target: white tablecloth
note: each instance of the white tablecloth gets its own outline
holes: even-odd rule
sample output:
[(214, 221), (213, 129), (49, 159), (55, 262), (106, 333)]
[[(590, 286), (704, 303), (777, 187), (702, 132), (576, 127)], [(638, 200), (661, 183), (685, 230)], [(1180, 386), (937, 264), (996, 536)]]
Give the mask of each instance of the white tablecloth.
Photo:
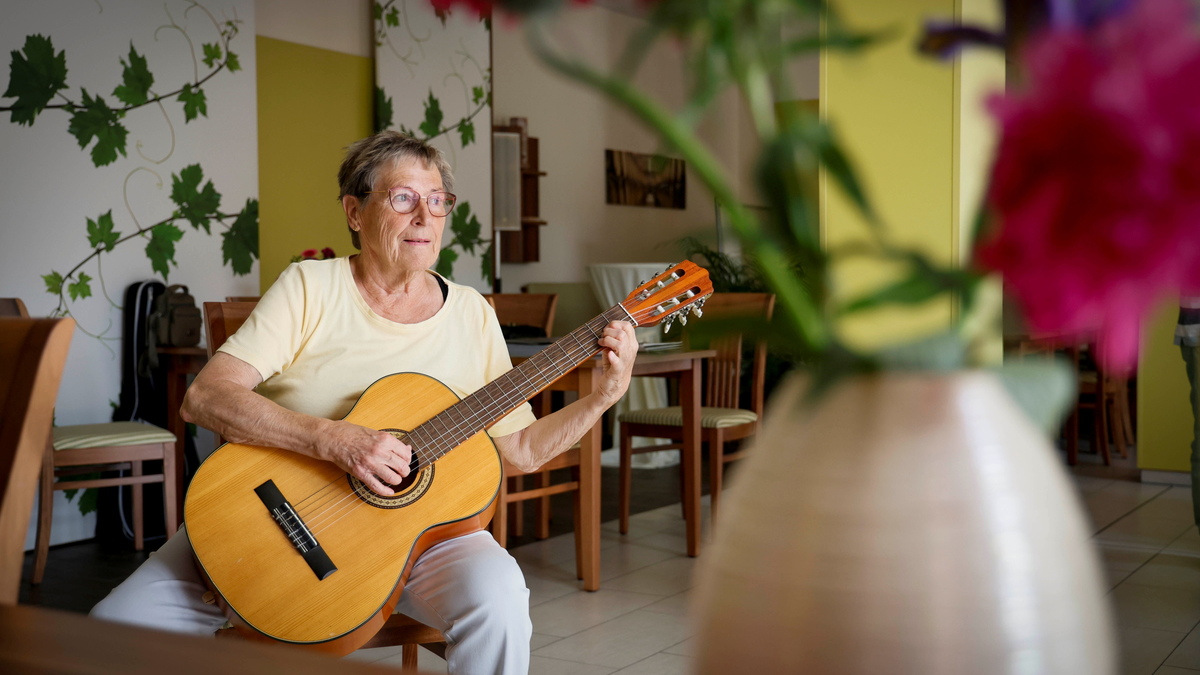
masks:
[[(595, 294), (602, 307), (607, 308), (622, 302), (636, 287), (668, 269), (672, 263), (630, 263), (626, 264), (601, 264), (588, 266), (589, 272)], [(633, 379), (626, 395), (613, 408), (612, 434), (614, 447), (602, 451), (601, 462), (603, 466), (617, 466), (619, 462), (619, 424), (616, 418), (620, 413), (628, 410), (664, 407), (668, 405), (667, 386), (664, 378), (637, 377)], [(657, 468), (676, 465), (680, 462), (678, 450), (634, 454), (632, 464), (633, 468)], [(662, 326), (635, 329), (640, 343), (652, 343), (664, 341)], [(634, 447), (668, 444), (664, 439), (634, 438)]]

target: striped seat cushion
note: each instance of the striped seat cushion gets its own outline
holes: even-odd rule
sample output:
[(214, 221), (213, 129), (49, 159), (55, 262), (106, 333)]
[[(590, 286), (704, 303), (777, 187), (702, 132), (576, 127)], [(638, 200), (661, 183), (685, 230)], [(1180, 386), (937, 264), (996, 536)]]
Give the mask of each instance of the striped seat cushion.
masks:
[(107, 423), (53, 427), (53, 445), (56, 450), (150, 444), (157, 443), (175, 442), (176, 438), (172, 433), (156, 426), (137, 422), (113, 422)]
[[(705, 428), (720, 428), (736, 426), (753, 422), (758, 419), (756, 413), (750, 410), (709, 407), (701, 407), (701, 426)], [(619, 417), (619, 421), (625, 423), (651, 424), (669, 426), (683, 426), (682, 408), (678, 406), (662, 408), (635, 410), (622, 413)]]

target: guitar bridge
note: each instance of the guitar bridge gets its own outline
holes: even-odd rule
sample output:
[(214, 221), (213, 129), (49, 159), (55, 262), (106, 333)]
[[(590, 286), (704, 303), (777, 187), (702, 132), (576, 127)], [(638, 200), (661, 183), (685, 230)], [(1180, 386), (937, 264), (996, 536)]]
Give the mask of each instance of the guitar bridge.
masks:
[(268, 480), (255, 489), (255, 491), (287, 538), (301, 555), (319, 580), (324, 580), (337, 569), (307, 526), (284, 497), (272, 480)]

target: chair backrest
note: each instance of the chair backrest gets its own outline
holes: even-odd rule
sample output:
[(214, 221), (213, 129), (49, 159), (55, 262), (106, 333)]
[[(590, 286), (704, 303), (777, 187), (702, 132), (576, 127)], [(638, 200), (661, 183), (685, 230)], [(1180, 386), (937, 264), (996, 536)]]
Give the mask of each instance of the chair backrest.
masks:
[(556, 294), (523, 293), (501, 293), (499, 294), (485, 294), (485, 297), (493, 307), (501, 324), (508, 326), (531, 326), (542, 330), (546, 336), (552, 335), (558, 297)]
[(603, 311), (590, 282), (532, 282), (523, 286), (522, 290), (529, 294), (556, 294), (558, 298), (553, 325), (549, 335), (557, 337), (566, 335), (598, 315)]
[(204, 302), (203, 306), (207, 336), (208, 353), (210, 358), (216, 351), (247, 319), (258, 302)]
[(33, 319), (0, 317), (0, 400), (4, 406), (0, 421), (0, 605), (16, 605), (24, 559), (24, 546), (34, 499), (52, 424), (53, 411), (75, 323), (73, 319)]
[(22, 300), (18, 298), (0, 298), (0, 317), (6, 317), (29, 318), (29, 314)]
[(226, 296), (225, 301), (228, 302), (252, 302), (257, 303), (261, 298), (261, 296)]
[[(706, 360), (706, 378), (703, 405), (711, 407), (738, 408), (739, 404), (743, 349), (742, 333), (734, 332), (716, 339), (708, 346), (718, 352), (715, 357)], [(775, 295), (767, 293), (714, 293), (704, 304), (705, 317), (727, 321), (741, 319), (766, 321), (772, 317)], [(761, 415), (764, 405), (764, 390), (767, 349), (765, 340), (756, 341), (752, 365), (750, 408)]]

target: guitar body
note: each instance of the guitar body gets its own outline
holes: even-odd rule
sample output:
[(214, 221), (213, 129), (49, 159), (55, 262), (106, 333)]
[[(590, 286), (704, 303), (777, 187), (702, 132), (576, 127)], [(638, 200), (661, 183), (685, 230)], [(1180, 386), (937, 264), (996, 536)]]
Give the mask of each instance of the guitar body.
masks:
[[(232, 443), (221, 446), (200, 467), (189, 486), (184, 512), (187, 532), (200, 567), (234, 623), (245, 634), (314, 647), (339, 654), (349, 653), (369, 640), (394, 609), (413, 563), (430, 545), (486, 526), (502, 475), (499, 455), (487, 434), (480, 430), (447, 454), (411, 475), (393, 499), (355, 491), (347, 474), (333, 464), (285, 450)], [(442, 383), (421, 374), (403, 373), (384, 377), (366, 390), (345, 420), (370, 428), (407, 432), (460, 400)], [(270, 480), (313, 534), (336, 570), (320, 578), (276, 520), (255, 489)]]

